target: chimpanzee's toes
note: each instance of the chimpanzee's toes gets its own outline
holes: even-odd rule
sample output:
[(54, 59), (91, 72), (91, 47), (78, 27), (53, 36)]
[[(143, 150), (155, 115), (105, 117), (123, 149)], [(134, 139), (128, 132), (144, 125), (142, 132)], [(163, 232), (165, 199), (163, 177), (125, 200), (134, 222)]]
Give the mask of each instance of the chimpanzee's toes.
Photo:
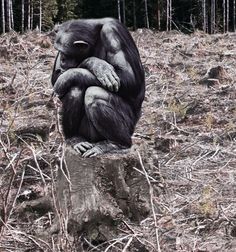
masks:
[(86, 157), (86, 158), (88, 157), (92, 157), (96, 156), (100, 154), (103, 154), (104, 153), (102, 149), (100, 148), (98, 147), (100, 146), (94, 146), (94, 147), (90, 149), (83, 153), (82, 157)]
[(93, 144), (88, 142), (81, 142), (76, 144), (72, 147), (80, 154), (84, 154), (85, 153), (92, 148), (93, 148)]

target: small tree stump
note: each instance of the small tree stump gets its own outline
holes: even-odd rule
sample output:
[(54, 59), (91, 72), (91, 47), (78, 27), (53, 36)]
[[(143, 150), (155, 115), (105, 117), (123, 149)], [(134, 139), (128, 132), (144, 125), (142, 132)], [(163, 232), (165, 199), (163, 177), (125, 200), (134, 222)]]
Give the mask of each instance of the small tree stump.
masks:
[[(66, 147), (65, 154), (65, 164), (64, 169), (58, 172), (57, 189), (58, 205), (66, 221), (68, 231), (74, 234), (85, 232), (89, 236), (97, 239), (98, 236), (105, 240), (113, 238), (112, 234), (116, 233), (116, 223), (124, 219), (134, 221), (139, 221), (147, 216), (149, 212), (149, 193), (148, 184), (144, 175), (137, 152), (129, 151), (127, 153), (113, 154), (108, 154), (90, 158), (83, 158), (79, 155), (70, 147)], [(94, 230), (96, 230), (96, 237), (94, 237)]]

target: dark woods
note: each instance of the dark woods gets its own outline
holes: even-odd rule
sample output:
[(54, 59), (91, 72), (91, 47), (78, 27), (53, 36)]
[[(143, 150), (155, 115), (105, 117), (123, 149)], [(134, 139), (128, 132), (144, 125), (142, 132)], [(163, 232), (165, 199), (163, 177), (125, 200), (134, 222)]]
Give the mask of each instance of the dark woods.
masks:
[(59, 23), (74, 18), (91, 18), (114, 17), (118, 19), (133, 30), (145, 27), (163, 31), (176, 29), (186, 33), (194, 32), (194, 30), (199, 29), (211, 34), (219, 32), (235, 31), (236, 23), (236, 0), (95, 0), (27, 0), (1, 0), (1, 19), (0, 32), (3, 33), (13, 30), (23, 32), (29, 30), (37, 29), (40, 31), (46, 31), (51, 29), (55, 23)]

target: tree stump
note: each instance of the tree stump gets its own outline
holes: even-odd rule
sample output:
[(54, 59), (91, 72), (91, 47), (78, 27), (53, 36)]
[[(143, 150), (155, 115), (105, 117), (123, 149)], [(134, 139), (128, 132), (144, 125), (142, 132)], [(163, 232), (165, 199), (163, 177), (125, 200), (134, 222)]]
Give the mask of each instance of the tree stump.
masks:
[(147, 181), (143, 173), (143, 169), (140, 163), (140, 159), (137, 152), (133, 151), (128, 151), (125, 153), (103, 155), (91, 158), (83, 158), (79, 155), (70, 147), (66, 147), (65, 154), (65, 164), (63, 169), (59, 170), (57, 182), (57, 189), (58, 207), (61, 211), (69, 232), (75, 234), (87, 233), (89, 238), (107, 240), (114, 238), (116, 233), (119, 221), (124, 220), (130, 220), (134, 222), (138, 222), (147, 216), (150, 210), (149, 197), (149, 189)]

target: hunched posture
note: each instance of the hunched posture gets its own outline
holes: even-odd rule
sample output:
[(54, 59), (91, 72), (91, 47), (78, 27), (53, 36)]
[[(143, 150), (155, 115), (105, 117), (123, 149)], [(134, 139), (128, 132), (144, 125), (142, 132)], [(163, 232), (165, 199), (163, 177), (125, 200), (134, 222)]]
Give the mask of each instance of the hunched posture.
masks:
[(74, 148), (85, 157), (94, 156), (98, 154), (130, 147), (132, 143), (131, 138), (136, 124), (140, 116), (141, 106), (144, 98), (145, 90), (145, 84), (144, 73), (137, 48), (131, 36), (126, 27), (116, 20), (111, 18), (106, 18), (102, 19), (80, 20), (67, 21), (58, 27), (54, 46), (58, 51), (55, 61), (52, 76), (52, 84), (54, 87), (54, 92), (58, 95), (62, 102), (62, 124), (63, 132), (67, 141), (74, 145)]

